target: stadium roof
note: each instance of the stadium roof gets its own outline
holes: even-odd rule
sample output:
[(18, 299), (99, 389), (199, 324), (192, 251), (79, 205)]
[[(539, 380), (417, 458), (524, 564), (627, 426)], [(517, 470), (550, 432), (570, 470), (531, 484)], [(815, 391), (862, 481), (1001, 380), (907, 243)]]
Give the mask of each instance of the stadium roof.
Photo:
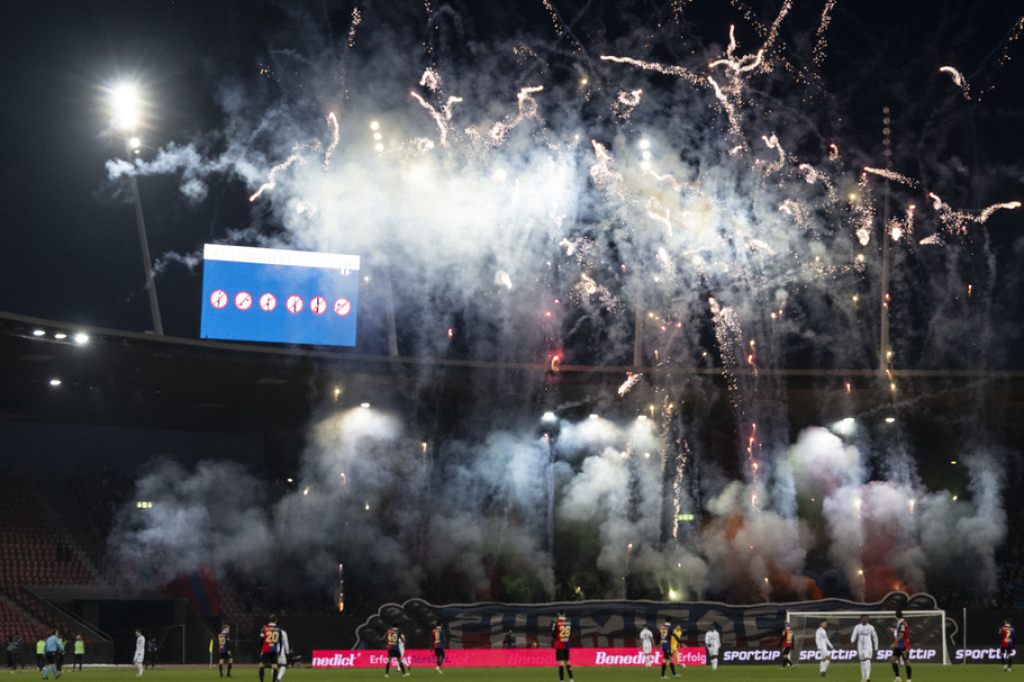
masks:
[[(461, 398), (466, 386), (484, 375), (516, 375), (538, 385), (555, 381), (560, 405), (582, 401), (586, 415), (594, 404), (614, 404), (629, 413), (629, 401), (616, 398), (616, 390), (631, 367), (562, 366), (554, 380), (544, 364), (505, 364), (441, 358), (388, 357), (335, 350), (293, 348), (178, 338), (85, 326), (0, 312), (0, 380), (5, 388), (0, 396), (0, 419), (48, 421), (191, 430), (266, 432), (304, 428), (312, 414), (325, 405), (354, 406), (364, 402), (387, 405), (415, 398), (428, 375), (434, 384), (429, 395), (439, 403)], [(939, 409), (960, 410), (965, 392), (982, 387), (1004, 410), (1006, 425), (1015, 430), (1024, 426), (1024, 372), (946, 371), (896, 371), (902, 400), (929, 400)], [(773, 375), (785, 384), (791, 410), (814, 410), (819, 392), (846, 381), (855, 382), (860, 411), (891, 401), (877, 372), (858, 370), (760, 370), (766, 376)], [(655, 379), (702, 377), (703, 385), (725, 386), (720, 368), (638, 368)]]

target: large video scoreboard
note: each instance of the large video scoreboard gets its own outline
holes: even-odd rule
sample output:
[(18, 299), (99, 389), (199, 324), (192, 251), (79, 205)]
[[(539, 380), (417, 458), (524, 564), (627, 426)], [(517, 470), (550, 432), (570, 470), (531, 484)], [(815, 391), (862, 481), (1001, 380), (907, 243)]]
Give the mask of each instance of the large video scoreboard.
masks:
[(207, 244), (204, 249), (203, 294), (200, 336), (203, 338), (316, 345), (355, 346), (356, 342), (360, 257), (353, 255)]

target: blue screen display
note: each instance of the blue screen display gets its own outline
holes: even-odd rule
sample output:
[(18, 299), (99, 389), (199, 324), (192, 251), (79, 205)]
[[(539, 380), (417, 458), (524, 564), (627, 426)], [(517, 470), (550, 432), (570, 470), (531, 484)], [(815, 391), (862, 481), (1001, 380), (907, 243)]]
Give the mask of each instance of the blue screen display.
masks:
[(218, 245), (206, 245), (204, 251), (203, 296), (200, 334), (202, 338), (317, 345), (352, 346), (356, 345), (357, 311), (359, 284), (359, 256)]

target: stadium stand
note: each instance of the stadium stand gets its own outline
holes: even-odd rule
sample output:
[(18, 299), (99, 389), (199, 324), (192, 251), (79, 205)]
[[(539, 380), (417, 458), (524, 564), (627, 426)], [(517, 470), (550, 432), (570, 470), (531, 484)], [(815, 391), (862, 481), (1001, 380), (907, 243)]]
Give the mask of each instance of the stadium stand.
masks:
[(100, 584), (99, 576), (60, 528), (53, 515), (29, 480), (3, 475), (0, 479), (0, 518), (4, 519), (0, 532), (0, 594), (35, 621), (25, 624), (26, 629), (31, 625), (33, 634), (42, 623), (48, 623), (54, 619), (48, 610), (27, 588), (43, 586), (90, 585)]

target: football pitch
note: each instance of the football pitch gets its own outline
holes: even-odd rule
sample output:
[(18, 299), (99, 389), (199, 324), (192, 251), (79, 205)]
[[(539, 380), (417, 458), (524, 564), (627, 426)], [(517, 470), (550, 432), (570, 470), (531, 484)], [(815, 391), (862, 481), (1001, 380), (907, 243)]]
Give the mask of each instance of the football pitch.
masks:
[[(821, 681), (816, 665), (802, 665), (788, 670), (772, 665), (739, 665), (730, 667), (722, 666), (715, 673), (707, 668), (687, 668), (680, 671), (680, 682), (690, 681), (712, 682)], [(540, 681), (552, 682), (558, 679), (557, 670), (552, 668), (469, 668), (447, 669), (442, 676), (432, 668), (415, 668), (408, 680), (449, 680)], [(923, 664), (913, 668), (914, 679), (920, 682), (952, 681), (975, 682), (994, 680), (1010, 680), (1021, 672), (1004, 673), (1001, 665), (942, 666)], [(337, 680), (347, 682), (378, 681), (384, 679), (383, 670), (360, 669), (328, 670), (298, 668), (288, 670), (284, 682), (308, 682)], [(602, 668), (579, 667), (574, 669), (575, 682), (616, 682), (660, 680), (660, 670), (629, 667)], [(221, 681), (216, 668), (196, 667), (159, 668), (147, 671), (142, 679), (163, 682)], [(92, 682), (114, 680), (135, 680), (135, 668), (124, 666), (89, 668), (83, 671), (65, 671), (61, 680)], [(830, 681), (859, 682), (859, 666), (833, 664), (826, 679)], [(242, 682), (258, 682), (257, 668), (250, 666), (236, 666), (230, 679)], [(888, 665), (875, 665), (871, 671), (874, 682), (891, 682), (893, 675)], [(40, 673), (26, 669), (6, 678), (10, 680), (41, 678)], [(389, 680), (405, 679), (394, 669)], [(268, 672), (266, 682), (271, 679)]]

